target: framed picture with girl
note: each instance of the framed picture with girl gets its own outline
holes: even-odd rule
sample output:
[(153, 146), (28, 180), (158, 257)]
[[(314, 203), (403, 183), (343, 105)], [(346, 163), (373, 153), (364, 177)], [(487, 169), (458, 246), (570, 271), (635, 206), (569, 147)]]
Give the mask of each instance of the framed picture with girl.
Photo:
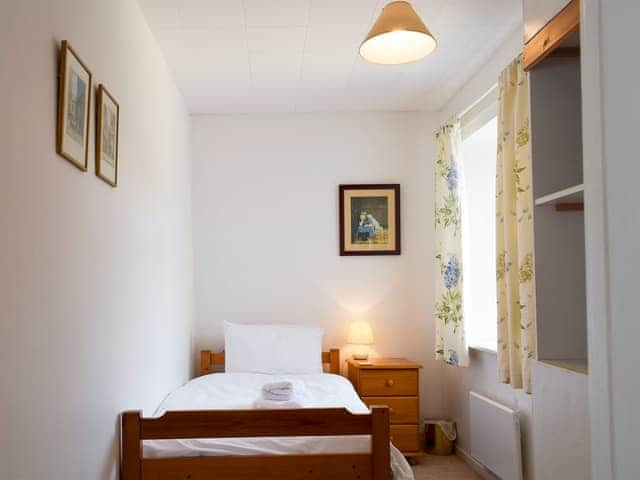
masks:
[(400, 241), (400, 184), (359, 184), (357, 185), (339, 185), (339, 219), (340, 241), (340, 255), (397, 255), (401, 254)]

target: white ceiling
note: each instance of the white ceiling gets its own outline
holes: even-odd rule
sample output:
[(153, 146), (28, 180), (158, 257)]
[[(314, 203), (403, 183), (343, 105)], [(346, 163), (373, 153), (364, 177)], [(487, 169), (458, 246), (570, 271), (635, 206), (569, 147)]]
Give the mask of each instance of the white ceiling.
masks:
[(396, 66), (373, 65), (362, 60), (357, 53), (359, 45), (387, 0), (139, 0), (150, 27), (160, 44), (169, 65), (192, 113), (394, 110), (438, 110), (450, 98), (522, 21), (521, 0), (412, 0), (412, 4), (440, 43), (433, 54), (418, 62)]

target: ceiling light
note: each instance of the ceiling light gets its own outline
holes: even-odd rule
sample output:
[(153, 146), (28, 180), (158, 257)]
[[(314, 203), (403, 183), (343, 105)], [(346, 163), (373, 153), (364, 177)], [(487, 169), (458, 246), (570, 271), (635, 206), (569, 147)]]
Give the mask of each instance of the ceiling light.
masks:
[(401, 64), (415, 61), (423, 58), (435, 50), (437, 43), (433, 36), (409, 3), (405, 1), (393, 1), (385, 6), (380, 15), (360, 47), (359, 52), (362, 57), (369, 62), (381, 64)]

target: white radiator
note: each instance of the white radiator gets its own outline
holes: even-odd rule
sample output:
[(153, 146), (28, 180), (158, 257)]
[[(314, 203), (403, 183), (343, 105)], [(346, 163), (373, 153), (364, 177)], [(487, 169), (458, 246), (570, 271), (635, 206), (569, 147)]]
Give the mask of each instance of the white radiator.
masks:
[(502, 480), (522, 480), (522, 461), (520, 427), (518, 415), (515, 411), (507, 407), (474, 392), (469, 392), (470, 406), (470, 455)]

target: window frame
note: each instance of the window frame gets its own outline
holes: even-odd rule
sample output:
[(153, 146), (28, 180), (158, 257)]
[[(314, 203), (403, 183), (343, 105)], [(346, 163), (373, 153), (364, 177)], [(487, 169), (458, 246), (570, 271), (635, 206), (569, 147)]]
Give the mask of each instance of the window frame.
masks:
[(462, 113), (460, 115), (461, 134), (463, 142), (490, 121), (497, 115), (497, 110), (499, 95), (499, 88), (497, 83)]

